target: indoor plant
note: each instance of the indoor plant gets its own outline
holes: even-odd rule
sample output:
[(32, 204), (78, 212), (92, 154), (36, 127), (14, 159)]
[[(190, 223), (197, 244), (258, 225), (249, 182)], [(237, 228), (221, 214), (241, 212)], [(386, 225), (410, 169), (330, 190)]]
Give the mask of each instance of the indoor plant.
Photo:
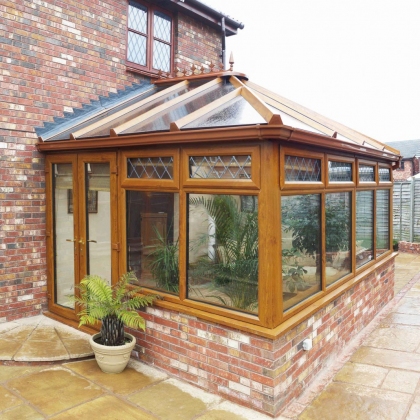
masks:
[(145, 330), (145, 322), (136, 309), (152, 304), (157, 297), (156, 295), (139, 295), (140, 288), (131, 286), (130, 283), (137, 280), (134, 273), (125, 273), (115, 285), (109, 285), (105, 279), (95, 275), (86, 275), (78, 286), (79, 294), (74, 296), (74, 300), (81, 308), (78, 314), (80, 321), (79, 326), (86, 325), (94, 325), (102, 321), (100, 333), (95, 334), (89, 340), (96, 359), (101, 370), (107, 373), (118, 373), (124, 370), (129, 360), (131, 352), (136, 342), (135, 337), (124, 331), (124, 326)]

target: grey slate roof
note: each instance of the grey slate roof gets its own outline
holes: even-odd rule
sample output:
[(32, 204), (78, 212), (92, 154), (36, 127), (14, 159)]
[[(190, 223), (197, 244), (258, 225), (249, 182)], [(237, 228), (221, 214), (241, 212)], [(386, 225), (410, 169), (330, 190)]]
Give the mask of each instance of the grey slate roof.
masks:
[(409, 159), (415, 157), (420, 157), (420, 139), (416, 139), (418, 140), (408, 140), (400, 141), (386, 142), (386, 144), (400, 151), (401, 156), (405, 159)]

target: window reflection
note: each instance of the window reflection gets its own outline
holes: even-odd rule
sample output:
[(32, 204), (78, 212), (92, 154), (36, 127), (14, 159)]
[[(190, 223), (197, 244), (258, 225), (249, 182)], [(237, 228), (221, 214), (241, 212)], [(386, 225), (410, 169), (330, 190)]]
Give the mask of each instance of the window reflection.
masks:
[(351, 272), (351, 192), (341, 192), (339, 193), (331, 193), (326, 195), (325, 211), (326, 223), (326, 282), (328, 286)]
[(356, 268), (360, 267), (372, 260), (373, 256), (373, 215), (374, 217), (373, 199), (374, 191), (358, 191), (356, 194)]
[(390, 193), (389, 190), (378, 190), (376, 193), (376, 222), (377, 230), (376, 237), (377, 241), (376, 246), (376, 255), (378, 256), (382, 254), (390, 249), (389, 232), (390, 228), (389, 223), (389, 201), (390, 201), (389, 197)]
[(165, 291), (171, 293), (178, 294), (179, 289), (178, 248), (179, 220), (179, 198), (178, 194), (170, 193), (127, 191), (127, 265), (129, 270), (135, 273), (141, 286)]
[(283, 196), (281, 201), (282, 217), (282, 267), (283, 289), (283, 309), (286, 310), (292, 307), (321, 290), (321, 232), (320, 228), (321, 210), (321, 195), (317, 194), (307, 195)]
[(249, 312), (257, 312), (258, 308), (258, 201), (256, 196), (222, 195), (208, 195), (190, 194), (188, 208), (188, 297), (192, 299)]

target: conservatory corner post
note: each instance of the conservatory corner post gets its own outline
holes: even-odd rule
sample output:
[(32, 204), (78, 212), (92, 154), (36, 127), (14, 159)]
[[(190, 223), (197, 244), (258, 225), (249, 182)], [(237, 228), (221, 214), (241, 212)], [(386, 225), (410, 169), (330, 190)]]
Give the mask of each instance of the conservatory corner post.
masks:
[(261, 179), (261, 186), (259, 202), (259, 295), (260, 319), (263, 324), (269, 328), (273, 328), (279, 325), (282, 319), (282, 306), (281, 301), (282, 293), (281, 270), (281, 243), (280, 239), (281, 225), (280, 214), (281, 216), (280, 201), (279, 176), (279, 149), (278, 145), (272, 142), (266, 142), (261, 145), (261, 163), (260, 167)]

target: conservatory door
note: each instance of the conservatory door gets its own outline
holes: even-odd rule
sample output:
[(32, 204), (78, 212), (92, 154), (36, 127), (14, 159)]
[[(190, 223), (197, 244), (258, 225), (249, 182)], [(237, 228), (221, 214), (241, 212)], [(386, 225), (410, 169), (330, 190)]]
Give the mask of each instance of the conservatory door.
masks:
[(48, 157), (47, 165), (49, 185), (47, 190), (51, 193), (49, 201), (47, 239), (49, 265), (48, 287), (49, 311), (70, 319), (76, 319), (75, 305), (71, 298), (75, 291), (75, 287), (86, 274), (100, 275), (109, 282), (117, 276), (118, 245), (116, 239), (116, 160), (114, 153), (101, 153), (100, 155), (94, 154), (69, 155), (58, 157)]

